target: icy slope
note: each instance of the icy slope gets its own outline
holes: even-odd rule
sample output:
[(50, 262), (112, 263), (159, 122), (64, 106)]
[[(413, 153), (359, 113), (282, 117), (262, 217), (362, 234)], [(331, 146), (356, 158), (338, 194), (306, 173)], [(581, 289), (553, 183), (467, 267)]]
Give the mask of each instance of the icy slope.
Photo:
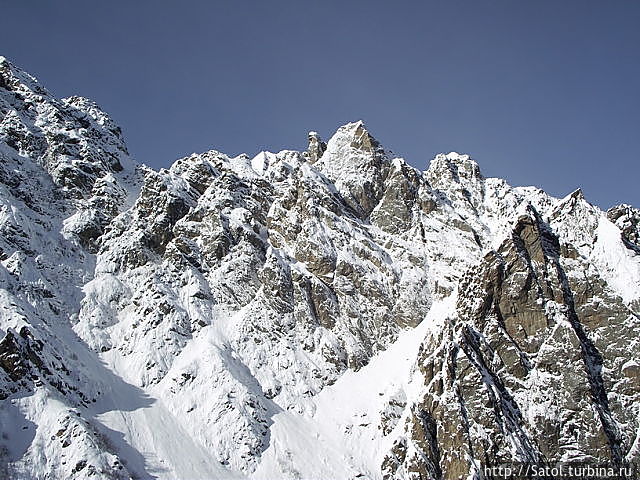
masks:
[(342, 126), (327, 143), (312, 131), (307, 152), (284, 151), (231, 158), (217, 151), (188, 156), (159, 171), (132, 163), (118, 126), (92, 102), (78, 98), (56, 100), (37, 81), (2, 58), (0, 72), (0, 472), (6, 478), (156, 478), (163, 479), (278, 478), (481, 478), (481, 467), (510, 460), (637, 462), (640, 454), (638, 345), (640, 298), (639, 210), (623, 205), (603, 213), (576, 191), (560, 201), (533, 187), (513, 188), (501, 179), (486, 179), (469, 155), (440, 154), (421, 172), (384, 148), (360, 121)]

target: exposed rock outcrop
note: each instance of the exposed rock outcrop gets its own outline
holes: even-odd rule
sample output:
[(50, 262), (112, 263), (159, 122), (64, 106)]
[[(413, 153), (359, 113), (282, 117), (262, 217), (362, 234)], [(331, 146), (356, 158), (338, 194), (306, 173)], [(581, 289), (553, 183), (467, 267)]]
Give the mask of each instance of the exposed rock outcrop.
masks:
[[(518, 219), (511, 237), (463, 277), (455, 318), (449, 320), (443, 329), (423, 343), (417, 365), (424, 379), (427, 394), (411, 407), (420, 414), (407, 416), (404, 432), (383, 462), (384, 478), (412, 478), (418, 471), (417, 478), (460, 478), (470, 471), (481, 475), (479, 467), (521, 462), (529, 463), (588, 462), (622, 466), (629, 460), (637, 464), (634, 442), (639, 428), (637, 406), (633, 404), (633, 359), (638, 349), (639, 318), (581, 261), (562, 257), (558, 239), (532, 208), (529, 214)], [(614, 339), (616, 332), (625, 339), (624, 345)], [(622, 365), (629, 365), (627, 375)]]

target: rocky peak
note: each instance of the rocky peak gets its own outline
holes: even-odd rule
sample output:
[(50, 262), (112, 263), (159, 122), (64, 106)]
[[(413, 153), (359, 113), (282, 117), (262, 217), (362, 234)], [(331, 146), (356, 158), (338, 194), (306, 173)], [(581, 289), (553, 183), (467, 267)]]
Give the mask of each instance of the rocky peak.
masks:
[(322, 156), (325, 151), (327, 147), (326, 143), (320, 137), (317, 132), (311, 131), (308, 135), (308, 148), (305, 154), (306, 157), (310, 163), (314, 163)]
[(380, 200), (384, 191), (384, 182), (388, 175), (391, 161), (391, 153), (384, 150), (380, 143), (367, 131), (362, 120), (341, 126), (327, 144), (326, 150), (315, 166), (318, 170), (329, 178), (335, 185), (348, 205), (352, 207), (357, 214), (364, 218), (368, 217)]
[(476, 182), (483, 179), (479, 166), (476, 161), (466, 154), (460, 154), (456, 152), (451, 152), (447, 154), (441, 153), (435, 156), (430, 165), (426, 173), (432, 179), (434, 184), (441, 183), (445, 181), (452, 181), (456, 183)]
[[(96, 240), (103, 232), (108, 222), (124, 208), (127, 192), (136, 192), (138, 183), (136, 168), (129, 158), (121, 129), (97, 104), (83, 97), (75, 96), (63, 99), (56, 99), (33, 77), (3, 59), (0, 65), (0, 143), (6, 145), (6, 154), (18, 164), (24, 164), (25, 157), (39, 166), (35, 177), (50, 185), (51, 192), (47, 193), (37, 189), (29, 191), (29, 204), (44, 204), (34, 200), (34, 196), (53, 197), (70, 200), (64, 213), (67, 217), (64, 226), (65, 234), (75, 236), (81, 244), (94, 253), (97, 249)], [(26, 199), (24, 192), (19, 193), (20, 186), (15, 193)]]
[(559, 201), (550, 213), (549, 218), (550, 223), (562, 242), (565, 246), (570, 245), (583, 255), (587, 255), (594, 243), (597, 237), (596, 232), (602, 216), (602, 212), (587, 201), (581, 189), (577, 189)]
[(51, 98), (50, 95), (44, 87), (40, 85), (36, 78), (25, 72), (14, 65), (10, 61), (4, 57), (0, 55), (0, 88), (10, 91), (14, 91), (21, 93), (31, 92)]
[(429, 167), (425, 172), (425, 177), (431, 187), (449, 197), (453, 207), (460, 212), (468, 212), (468, 215), (475, 216), (484, 208), (485, 180), (480, 171), (478, 164), (468, 155), (451, 152), (447, 154), (438, 154), (431, 162)]
[(356, 121), (358, 122), (345, 125), (342, 129), (344, 129), (346, 136), (351, 138), (350, 146), (355, 149), (373, 154), (377, 153), (381, 153), (384, 151), (378, 141), (370, 135), (365, 126), (363, 120)]
[(607, 212), (608, 219), (616, 225), (621, 230), (621, 234), (627, 246), (631, 247), (633, 249), (640, 251), (640, 209), (631, 206), (626, 204), (622, 204), (611, 208)]
[(578, 200), (583, 199), (581, 200), (586, 200), (586, 199), (583, 192), (581, 188), (578, 188), (572, 192), (569, 196), (570, 198)]
[(556, 211), (562, 211), (563, 214), (567, 214), (572, 212), (586, 208), (594, 208), (587, 200), (581, 188), (578, 188), (572, 192), (568, 195), (562, 199), (556, 208)]
[(128, 163), (128, 154), (120, 129), (111, 118), (92, 101), (77, 96), (59, 100), (55, 98), (33, 77), (17, 68), (5, 59), (0, 66), (0, 140), (22, 155), (35, 159), (47, 170), (55, 184), (59, 186), (67, 196), (80, 199), (90, 197), (96, 180), (108, 174), (123, 171), (123, 163)]
[[(388, 161), (390, 156), (381, 145), (368, 131), (363, 121), (359, 121), (346, 124), (340, 127), (327, 143), (326, 154), (328, 158), (322, 158), (326, 161), (330, 160), (345, 162), (358, 162), (375, 159)], [(350, 153), (347, 158), (338, 158), (338, 153), (346, 153)]]

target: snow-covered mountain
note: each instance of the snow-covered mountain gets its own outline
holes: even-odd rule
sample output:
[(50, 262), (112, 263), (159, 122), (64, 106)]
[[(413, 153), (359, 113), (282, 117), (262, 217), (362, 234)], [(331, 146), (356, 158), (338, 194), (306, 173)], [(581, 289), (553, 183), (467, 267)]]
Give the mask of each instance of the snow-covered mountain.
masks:
[(511, 187), (503, 180), (483, 177), (475, 160), (455, 153), (437, 155), (426, 171), (419, 171), (383, 147), (360, 122), (344, 125), (325, 143), (312, 131), (307, 152), (286, 151), (231, 158), (215, 151), (188, 156), (159, 171), (132, 162), (119, 128), (97, 105), (83, 98), (56, 99), (30, 76), (0, 56), (0, 477), (12, 479), (432, 479), (485, 478), (484, 467), (510, 462), (592, 462), (639, 465), (640, 456), (640, 210), (624, 204), (605, 212), (588, 203), (579, 190), (559, 200), (533, 187)]

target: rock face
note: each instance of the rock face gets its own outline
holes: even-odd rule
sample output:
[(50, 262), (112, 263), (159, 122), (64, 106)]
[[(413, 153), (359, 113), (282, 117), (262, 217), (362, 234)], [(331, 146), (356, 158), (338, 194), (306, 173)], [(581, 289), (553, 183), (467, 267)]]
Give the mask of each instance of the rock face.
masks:
[(158, 172), (130, 161), (119, 127), (92, 102), (76, 97), (57, 101), (33, 78), (2, 58), (0, 67), (0, 472), (5, 478), (347, 478), (430, 479), (484, 478), (482, 468), (507, 462), (596, 462), (637, 466), (640, 454), (640, 253), (637, 208), (618, 206), (605, 213), (588, 203), (579, 190), (559, 201), (534, 188), (513, 188), (500, 179), (484, 178), (475, 160), (455, 153), (437, 156), (426, 171), (419, 171), (383, 148), (360, 121), (342, 126), (326, 144), (312, 131), (307, 152), (286, 151), (231, 158), (215, 151), (189, 156)]
[(630, 248), (633, 248), (637, 251), (640, 246), (640, 210), (629, 205), (619, 205), (612, 208), (607, 211), (607, 217), (620, 228), (622, 237)]
[[(424, 477), (458, 478), (470, 471), (480, 475), (479, 467), (515, 462), (592, 462), (622, 465), (635, 459), (634, 447), (638, 431), (637, 381), (625, 372), (625, 361), (635, 365), (628, 353), (639, 351), (638, 331), (640, 320), (583, 260), (562, 256), (559, 238), (532, 208), (528, 214), (519, 218), (510, 237), (495, 251), (490, 252), (461, 279), (460, 288), (466, 295), (458, 298), (455, 318), (451, 318), (442, 329), (423, 343), (417, 364), (424, 378), (425, 393), (407, 419), (404, 432), (382, 464), (385, 478), (411, 477), (413, 471)], [(408, 443), (412, 446), (412, 455), (406, 455)]]

